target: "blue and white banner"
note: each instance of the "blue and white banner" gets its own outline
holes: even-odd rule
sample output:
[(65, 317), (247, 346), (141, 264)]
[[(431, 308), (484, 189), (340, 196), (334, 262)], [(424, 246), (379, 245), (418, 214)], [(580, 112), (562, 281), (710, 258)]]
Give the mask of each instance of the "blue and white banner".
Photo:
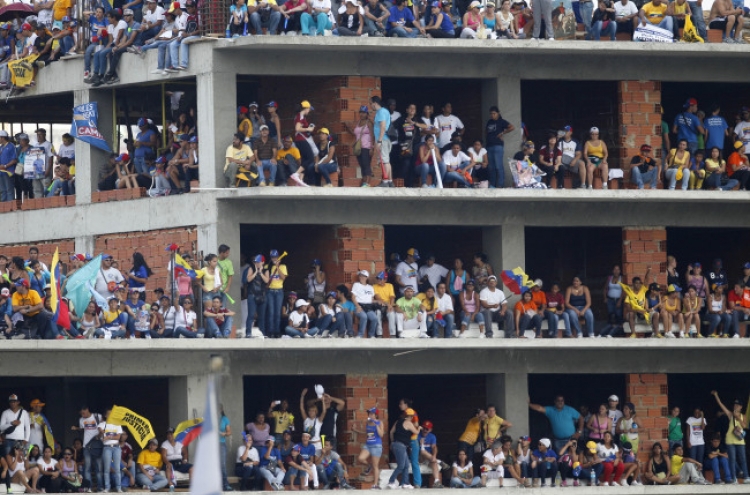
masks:
[(642, 41), (655, 42), (670, 43), (674, 42), (674, 38), (673, 33), (667, 30), (651, 24), (647, 24), (643, 26), (639, 23), (633, 35), (633, 41)]
[(71, 135), (76, 139), (80, 140), (105, 151), (111, 152), (111, 149), (98, 129), (97, 125), (98, 119), (98, 105), (95, 101), (91, 103), (87, 103), (74, 107), (73, 112), (73, 120), (71, 130)]
[(219, 428), (219, 419), (217, 411), (217, 397), (215, 389), (215, 376), (211, 374), (208, 381), (206, 405), (202, 428), (195, 457), (195, 469), (191, 480), (190, 495), (222, 495), (222, 468), (220, 464)]

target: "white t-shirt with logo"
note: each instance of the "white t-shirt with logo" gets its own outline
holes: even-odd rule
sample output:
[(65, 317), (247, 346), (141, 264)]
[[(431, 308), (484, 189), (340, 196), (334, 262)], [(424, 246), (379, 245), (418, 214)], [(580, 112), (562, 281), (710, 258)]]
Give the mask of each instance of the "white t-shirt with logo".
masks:
[(430, 284), (433, 288), (437, 288), (438, 283), (440, 282), (442, 278), (446, 277), (448, 273), (448, 269), (441, 265), (434, 262), (432, 266), (424, 265), (420, 267), (418, 273), (420, 279), (427, 276)]
[(621, 1), (615, 2), (614, 7), (617, 20), (628, 16), (633, 15), (638, 13), (638, 10), (636, 6), (632, 1), (628, 0), (624, 6)]
[(705, 418), (690, 417), (685, 423), (689, 426), (690, 438), (690, 445), (693, 446), (705, 445), (702, 426), (703, 427), (707, 425)]
[(237, 453), (236, 462), (237, 464), (241, 464), (244, 462), (260, 462), (259, 454), (256, 448), (251, 446), (247, 457), (245, 461), (242, 460), (242, 456), (244, 455), (246, 449), (246, 445), (241, 445), (238, 449)]
[(454, 115), (450, 115), (446, 116), (442, 115), (438, 115), (435, 119), (435, 125), (439, 130), (437, 146), (442, 147), (450, 143), (452, 134), (456, 131), (464, 128), (462, 121)]
[(105, 446), (117, 446), (119, 443), (119, 439), (123, 432), (121, 425), (116, 425), (110, 424), (106, 422), (102, 422), (98, 425), (98, 429), (103, 432), (102, 440)]
[(750, 122), (743, 121), (738, 123), (735, 127), (734, 132), (738, 137), (744, 144), (744, 154), (750, 154)]
[(412, 287), (416, 293), (418, 287), (417, 283), (418, 269), (416, 262), (412, 263), (411, 265), (404, 261), (403, 261), (398, 264), (395, 274), (400, 277), (400, 281), (405, 285), (401, 289), (402, 294), (405, 287)]
[(88, 443), (98, 435), (98, 426), (99, 422), (96, 418), (101, 419), (98, 414), (92, 414), (90, 417), (86, 418), (81, 417), (79, 420), (79, 428), (84, 431), (83, 436), (83, 445), (84, 447), (88, 445)]
[(159, 6), (152, 12), (147, 8), (143, 8), (143, 21), (151, 24), (155, 24), (157, 22), (165, 20), (165, 12), (163, 8)]
[(374, 289), (371, 285), (367, 284), (362, 284), (358, 282), (355, 282), (352, 287), (351, 293), (354, 295), (358, 304), (372, 304), (374, 299)]

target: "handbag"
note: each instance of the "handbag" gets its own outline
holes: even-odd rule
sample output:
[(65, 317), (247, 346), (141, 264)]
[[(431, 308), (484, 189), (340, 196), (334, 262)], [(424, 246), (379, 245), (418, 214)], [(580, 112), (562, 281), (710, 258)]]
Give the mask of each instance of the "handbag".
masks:
[(733, 418), (733, 422), (734, 426), (733, 430), (733, 434), (737, 440), (744, 440), (746, 435), (746, 431), (742, 428), (741, 424), (737, 426), (736, 420), (737, 419)]
[(360, 156), (362, 150), (361, 139), (357, 139), (353, 146), (352, 151), (354, 156)]
[[(11, 425), (3, 431), (3, 435), (8, 435), (14, 432), (17, 426), (15, 425)], [(20, 420), (21, 416), (23, 412), (23, 409), (20, 409), (16, 418), (16, 420)]]

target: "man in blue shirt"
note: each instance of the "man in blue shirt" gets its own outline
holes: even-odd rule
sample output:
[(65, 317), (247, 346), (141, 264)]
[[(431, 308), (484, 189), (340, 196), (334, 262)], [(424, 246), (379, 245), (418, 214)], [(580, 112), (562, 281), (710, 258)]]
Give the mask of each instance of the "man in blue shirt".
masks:
[(376, 151), (379, 155), (381, 164), (382, 180), (378, 187), (394, 187), (391, 174), (390, 155), (392, 144), (387, 134), (391, 121), (390, 112), (382, 106), (381, 98), (374, 95), (371, 99), (371, 107), (375, 113), (374, 124), (374, 132), (376, 143)]
[[(396, 0), (395, 5), (390, 10), (390, 16), (387, 23), (388, 36), (395, 37), (416, 38), (421, 31), (421, 25), (415, 22), (415, 18), (411, 10), (405, 6), (406, 0)], [(409, 27), (408, 24), (412, 24), (416, 27)]]
[(579, 438), (583, 431), (584, 418), (575, 409), (565, 405), (564, 397), (560, 395), (555, 397), (554, 406), (543, 406), (529, 402), (529, 408), (546, 415), (550, 422), (554, 438), (554, 450), (558, 451), (572, 438)]
[(717, 104), (713, 104), (711, 108), (711, 115), (704, 120), (704, 127), (706, 131), (706, 139), (705, 143), (706, 155), (710, 157), (710, 150), (715, 147), (719, 148), (723, 152), (725, 138), (729, 136), (728, 125), (724, 118), (720, 114), (720, 106)]
[(9, 134), (4, 130), (0, 130), (0, 202), (11, 201), (14, 199), (14, 178), (13, 176), (17, 162), (16, 147), (9, 142)]
[(697, 100), (693, 98), (689, 98), (683, 106), (683, 111), (675, 117), (673, 124), (672, 132), (678, 134), (678, 141), (684, 139), (688, 142), (688, 149), (692, 156), (698, 148), (698, 134), (705, 134), (705, 130), (700, 120), (695, 114), (697, 111)]
[(286, 471), (284, 468), (280, 452), (274, 445), (274, 438), (270, 437), (264, 446), (260, 448), (259, 457), (260, 455), (259, 473), (271, 486), (274, 490), (279, 491), (284, 490), (283, 482)]

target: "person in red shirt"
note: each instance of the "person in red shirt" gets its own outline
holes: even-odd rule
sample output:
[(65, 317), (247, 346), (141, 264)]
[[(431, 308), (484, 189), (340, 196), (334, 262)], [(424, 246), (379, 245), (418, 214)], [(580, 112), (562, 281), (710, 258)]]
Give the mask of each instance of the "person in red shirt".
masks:
[(211, 306), (204, 311), (207, 334), (219, 338), (229, 338), (232, 328), (234, 312), (223, 307), (221, 296), (215, 296), (212, 301)]
[[(741, 333), (740, 328), (741, 323), (750, 321), (750, 289), (746, 288), (741, 282), (736, 282), (733, 290), (729, 292), (727, 299), (728, 303), (728, 311), (731, 311), (733, 323), (732, 327), (734, 333), (733, 338), (739, 338)], [(731, 332), (724, 332), (728, 335)]]
[(541, 147), (539, 151), (539, 166), (546, 175), (542, 181), (550, 188), (553, 175), (556, 179), (558, 189), (564, 189), (563, 181), (565, 169), (561, 165), (562, 155), (562, 151), (557, 145), (557, 135), (554, 133), (549, 133), (547, 144)]
[(572, 337), (569, 314), (565, 310), (565, 301), (558, 282), (553, 282), (550, 287), (550, 291), (545, 293), (546, 299), (546, 308), (544, 315), (548, 322), (549, 335), (552, 337), (556, 336), (559, 320), (563, 319), (565, 328), (563, 336), (568, 338)]
[(532, 299), (532, 293), (528, 290), (522, 294), (522, 298), (515, 306), (514, 314), (515, 318), (516, 334), (517, 338), (524, 338), (524, 334), (525, 330), (533, 326), (535, 329), (536, 337), (541, 338), (541, 330), (542, 318), (539, 313), (537, 304)]
[(742, 153), (744, 149), (744, 145), (742, 141), (736, 141), (734, 144), (735, 151), (727, 158), (727, 176), (738, 181), (740, 185), (740, 190), (747, 190), (748, 182), (750, 179), (750, 168), (747, 156)]

